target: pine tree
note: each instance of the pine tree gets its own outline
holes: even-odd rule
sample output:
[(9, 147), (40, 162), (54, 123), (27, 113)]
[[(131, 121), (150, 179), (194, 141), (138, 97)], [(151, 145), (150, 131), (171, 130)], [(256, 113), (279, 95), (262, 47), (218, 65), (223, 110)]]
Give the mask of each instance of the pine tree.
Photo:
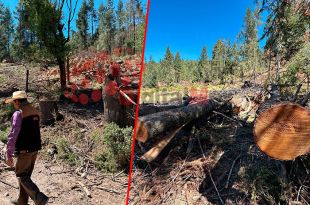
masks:
[(143, 86), (146, 87), (156, 87), (156, 86), (158, 79), (158, 65), (153, 59), (151, 55), (149, 60), (150, 61), (146, 63), (145, 68), (143, 72)]
[(173, 83), (174, 79), (173, 73), (174, 67), (173, 69), (174, 63), (174, 57), (169, 47), (166, 50), (166, 52), (164, 58), (160, 63), (159, 78), (158, 80), (167, 84), (169, 84)]
[(212, 56), (212, 79), (220, 79), (221, 83), (225, 82), (224, 81), (224, 75), (223, 71), (225, 66), (225, 57), (226, 59), (225, 52), (225, 47), (224, 43), (220, 38), (216, 43), (213, 49)]
[(91, 38), (93, 42), (96, 28), (97, 19), (98, 20), (96, 8), (95, 10), (94, 5), (94, 0), (89, 0), (88, 6), (89, 20), (91, 23), (90, 22)]
[[(58, 1), (44, 0), (22, 0), (25, 6), (27, 11), (29, 12), (27, 16), (29, 22), (29, 26), (32, 31), (36, 34), (36, 39), (45, 47), (49, 54), (53, 56), (57, 63), (59, 67), (60, 73), (60, 78), (61, 88), (64, 89), (66, 88), (66, 64), (65, 64), (68, 54), (68, 48), (69, 36), (65, 37), (64, 31), (65, 25), (63, 21), (63, 12), (65, 0)], [(68, 26), (67, 28), (70, 32), (70, 26), (71, 20), (74, 15), (74, 12), (68, 16)], [(67, 2), (70, 10), (75, 10), (73, 5)]]
[(29, 36), (33, 36), (32, 32), (29, 28), (28, 15), (29, 12), (26, 9), (23, 3), (19, 2), (16, 7), (14, 15), (15, 15), (15, 19), (17, 20), (17, 25), (15, 31), (14, 39), (12, 45), (12, 53), (14, 60), (20, 60), (25, 59), (28, 47), (33, 43), (31, 40), (33, 38), (29, 38)]
[(116, 43), (119, 48), (120, 48), (124, 47), (126, 34), (125, 33), (125, 16), (124, 5), (122, 0), (119, 0), (116, 12), (116, 17), (117, 27), (116, 25), (117, 31), (117, 38)]
[(267, 11), (268, 15), (266, 22), (268, 22), (264, 26), (264, 31), (263, 35), (261, 39), (266, 38), (266, 42), (265, 49), (270, 49), (274, 55), (280, 55), (280, 59), (288, 60), (303, 47), (305, 43), (309, 41), (309, 28), (310, 16), (308, 11), (309, 9), (309, 0), (295, 0), (291, 1), (271, 0), (267, 0), (262, 2), (261, 11)]
[(103, 30), (100, 32), (104, 31), (105, 35), (105, 43), (107, 52), (110, 54), (112, 53), (112, 49), (114, 45), (115, 24), (115, 20), (114, 9), (113, 0), (108, 0), (107, 6), (104, 10), (103, 16), (103, 20), (102, 24), (103, 26)]
[[(6, 38), (4, 24), (3, 26), (4, 19), (2, 15), (0, 15), (0, 61), (2, 61), (6, 55)], [(5, 8), (1, 1), (0, 3), (0, 14), (6, 13), (5, 12)]]
[(244, 21), (243, 29), (241, 33), (241, 35), (243, 38), (242, 53), (246, 66), (248, 70), (253, 70), (253, 75), (255, 81), (256, 71), (259, 66), (260, 60), (260, 55), (261, 57), (257, 36), (258, 36), (256, 26), (257, 28), (258, 21), (257, 17), (253, 13), (250, 8), (248, 8), (245, 16)]
[[(133, 48), (134, 53), (138, 52), (137, 51), (137, 24), (144, 19), (142, 4), (140, 0), (128, 0), (126, 4), (127, 17), (128, 27), (128, 32), (127, 37), (128, 35), (127, 42), (127, 46)], [(139, 46), (142, 42), (138, 42)]]
[(76, 20), (76, 24), (78, 31), (78, 35), (80, 39), (81, 47), (82, 49), (86, 49), (88, 46), (88, 38), (89, 40), (88, 31), (88, 13), (89, 9), (86, 0), (83, 0), (82, 5), (79, 12), (78, 13), (78, 19)]
[(174, 63), (174, 70), (175, 78), (174, 82), (177, 83), (181, 82), (180, 81), (182, 66), (182, 60), (180, 56), (180, 54), (178, 51), (175, 56)]
[(12, 56), (11, 55), (10, 45), (11, 47), (11, 45), (14, 32), (14, 24), (12, 16), (10, 11), (8, 7), (5, 9), (4, 18), (4, 27), (6, 39), (6, 52), (8, 57)]
[(198, 63), (197, 70), (197, 80), (203, 82), (209, 82), (211, 79), (209, 65), (207, 50), (206, 46), (204, 46), (201, 53)]

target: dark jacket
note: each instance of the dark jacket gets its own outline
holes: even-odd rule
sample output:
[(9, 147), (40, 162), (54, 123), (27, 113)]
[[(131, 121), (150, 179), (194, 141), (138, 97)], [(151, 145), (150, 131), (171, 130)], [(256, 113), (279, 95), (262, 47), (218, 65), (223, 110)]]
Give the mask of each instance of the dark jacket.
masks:
[(41, 149), (41, 145), (40, 124), (40, 120), (39, 113), (34, 107), (29, 104), (28, 104), (21, 106), (22, 115), (23, 119), (22, 120), (21, 129), (18, 136), (15, 147), (15, 151), (20, 151), (25, 150), (30, 152), (37, 151)]

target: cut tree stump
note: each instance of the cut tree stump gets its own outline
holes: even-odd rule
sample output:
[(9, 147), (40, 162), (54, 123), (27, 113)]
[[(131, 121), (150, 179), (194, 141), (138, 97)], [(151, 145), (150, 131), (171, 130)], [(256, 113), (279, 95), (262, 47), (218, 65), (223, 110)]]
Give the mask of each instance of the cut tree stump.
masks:
[(167, 131), (168, 132), (175, 128), (179, 127), (186, 123), (190, 121), (198, 118), (208, 113), (209, 113), (221, 105), (217, 101), (210, 99), (209, 100), (201, 103), (193, 104), (183, 107), (161, 112), (143, 116), (138, 119), (137, 128), (137, 132), (136, 139), (141, 142), (145, 142), (149, 139), (159, 135)]
[(260, 116), (256, 119), (254, 127), (254, 138), (259, 148), (265, 153), (271, 157), (276, 159), (285, 160), (293, 160), (297, 157), (306, 154), (310, 152), (310, 111), (307, 109), (296, 104), (286, 103), (274, 105), (269, 109), (260, 114)]
[(55, 105), (56, 101), (52, 100), (40, 100), (39, 104), (40, 108), (41, 116), (40, 115), (40, 120), (42, 125), (52, 125), (55, 121), (54, 115), (53, 114), (55, 109)]
[[(106, 93), (107, 89), (103, 88), (105, 89), (102, 89), (102, 95), (104, 106), (104, 117), (106, 122), (113, 122), (120, 126), (120, 127), (133, 126), (134, 122), (134, 115), (136, 106), (120, 94), (118, 90), (115, 94), (111, 95), (110, 93)], [(122, 92), (129, 96), (133, 102), (137, 102), (137, 90), (133, 89), (129, 87), (130, 88), (122, 88)], [(108, 84), (109, 80), (105, 81), (105, 86)]]

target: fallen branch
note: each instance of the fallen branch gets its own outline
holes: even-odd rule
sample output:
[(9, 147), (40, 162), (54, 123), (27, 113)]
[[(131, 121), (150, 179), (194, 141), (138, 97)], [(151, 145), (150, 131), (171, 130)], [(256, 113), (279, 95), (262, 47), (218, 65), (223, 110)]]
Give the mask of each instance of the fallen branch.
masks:
[(302, 84), (301, 82), (298, 86), (294, 96), (292, 100), (292, 102), (296, 102), (297, 98), (302, 86)]
[(230, 170), (229, 173), (225, 186), (225, 188), (228, 188), (230, 178), (234, 167), (236, 162), (241, 156), (240, 154), (239, 156), (236, 156), (238, 157), (234, 160)]
[(310, 97), (310, 91), (308, 94), (304, 96), (304, 97), (299, 104), (302, 106), (305, 106), (308, 101)]
[(113, 189), (106, 188), (101, 186), (93, 186), (93, 188), (95, 188), (106, 191), (111, 193), (120, 194), (122, 193)]
[(149, 162), (153, 161), (161, 152), (167, 145), (175, 136), (187, 123), (174, 130), (169, 134), (152, 148), (144, 154), (141, 158), (141, 159), (146, 161)]
[(219, 192), (213, 179), (211, 174), (210, 170), (208, 170), (209, 176), (217, 193), (219, 199), (222, 205), (224, 205), (224, 203)]
[(236, 123), (240, 126), (243, 127), (243, 124), (237, 120), (234, 119), (227, 116), (222, 113), (215, 111), (212, 112), (219, 115), (221, 115), (223, 117)]
[(3, 181), (0, 179), (0, 182), (4, 184), (13, 188), (18, 189), (18, 187), (15, 187), (15, 186)]
[(79, 184), (83, 189), (87, 196), (87, 197), (91, 198), (91, 195), (85, 184), (81, 183), (83, 182), (78, 182)]

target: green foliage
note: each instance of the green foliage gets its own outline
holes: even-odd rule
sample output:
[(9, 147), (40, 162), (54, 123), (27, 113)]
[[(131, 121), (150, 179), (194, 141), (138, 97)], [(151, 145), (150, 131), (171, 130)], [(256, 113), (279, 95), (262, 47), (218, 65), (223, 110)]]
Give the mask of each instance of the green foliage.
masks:
[(244, 19), (244, 23), (243, 28), (240, 35), (241, 38), (243, 43), (241, 47), (240, 53), (248, 71), (253, 71), (253, 76), (254, 80), (255, 80), (258, 67), (260, 67), (261, 57), (261, 52), (260, 49), (259, 50), (257, 28), (259, 21), (258, 11), (252, 12), (250, 8), (248, 8)]
[(83, 0), (82, 5), (79, 12), (78, 13), (78, 17), (76, 21), (76, 25), (78, 30), (78, 35), (81, 48), (86, 49), (88, 46), (88, 37), (89, 39), (88, 32), (88, 15), (89, 9), (86, 0)]
[(69, 141), (64, 138), (59, 138), (56, 143), (57, 148), (58, 152), (58, 156), (62, 159), (66, 160), (67, 161), (69, 165), (73, 166), (76, 165), (78, 159), (77, 155), (73, 152), (72, 151), (69, 146), (70, 145)]
[(269, 49), (274, 52), (280, 54), (283, 59), (289, 60), (296, 53), (301, 49), (305, 41), (307, 41), (304, 34), (309, 33), (309, 26), (310, 16), (306, 14), (309, 7), (309, 1), (307, 0), (296, 1), (296, 0), (291, 1), (271, 0), (267, 0), (263, 2), (262, 6), (262, 11), (267, 11), (269, 15), (268, 16), (267, 21), (264, 27), (264, 33), (262, 38), (266, 38), (266, 42), (265, 49)]
[(298, 79), (297, 74), (302, 74), (308, 78), (309, 78), (310, 74), (310, 44), (308, 41), (291, 59), (287, 64), (287, 69), (282, 78), (282, 81), (286, 81), (285, 82), (294, 84), (298, 82)]
[(263, 166), (258, 169), (257, 167), (255, 168), (249, 168), (246, 173), (246, 181), (249, 185), (247, 190), (251, 195), (251, 201), (258, 203), (278, 204), (287, 202), (288, 197), (285, 195), (289, 193), (287, 193), (282, 190), (287, 190), (287, 185), (283, 183), (277, 174), (271, 171), (271, 170), (264, 166)]
[(158, 67), (156, 62), (154, 60), (153, 62), (152, 56), (147, 64), (146, 62), (146, 65), (143, 71), (143, 86), (146, 87), (156, 87), (157, 83), (157, 77)]
[(0, 141), (4, 143), (7, 143), (7, 137), (10, 131), (9, 128), (5, 128), (4, 130), (0, 130)]
[(4, 105), (0, 105), (0, 129), (2, 124), (3, 125), (6, 121), (9, 121), (15, 110), (12, 104), (2, 104)]
[(204, 46), (201, 53), (198, 63), (197, 69), (196, 76), (195, 75), (197, 81), (211, 81), (211, 71), (209, 61), (208, 59), (207, 48)]
[(97, 144), (99, 151), (96, 156), (96, 161), (99, 168), (108, 171), (113, 172), (124, 169), (128, 169), (130, 160), (131, 146), (131, 139), (133, 130), (132, 127), (121, 128), (114, 123), (108, 123), (104, 128), (101, 133), (94, 133), (93, 137)]
[(1, 1), (0, 4), (0, 40), (0, 61), (1, 61), (5, 58), (7, 58), (11, 56), (10, 51), (10, 46), (14, 30), (13, 25), (13, 19), (10, 10), (3, 5)]

